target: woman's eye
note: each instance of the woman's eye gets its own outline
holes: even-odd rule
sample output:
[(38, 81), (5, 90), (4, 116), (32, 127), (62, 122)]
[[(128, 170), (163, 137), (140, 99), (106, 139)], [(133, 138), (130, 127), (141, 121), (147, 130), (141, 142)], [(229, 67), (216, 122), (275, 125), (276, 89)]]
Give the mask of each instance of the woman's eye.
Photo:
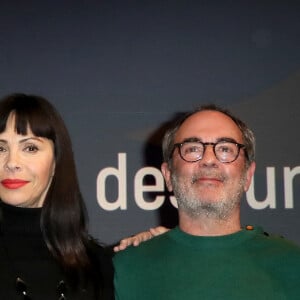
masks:
[(37, 152), (38, 151), (38, 147), (34, 145), (29, 145), (27, 146), (23, 149), (27, 152)]
[(6, 148), (2, 146), (0, 146), (0, 152), (6, 152)]

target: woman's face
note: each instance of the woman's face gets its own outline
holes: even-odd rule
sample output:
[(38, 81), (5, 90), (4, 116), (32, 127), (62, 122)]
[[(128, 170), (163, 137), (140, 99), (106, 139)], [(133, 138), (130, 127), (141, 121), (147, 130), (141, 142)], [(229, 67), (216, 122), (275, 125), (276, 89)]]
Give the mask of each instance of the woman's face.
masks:
[(42, 207), (53, 176), (55, 171), (55, 166), (54, 147), (53, 143), (50, 139), (35, 136), (29, 128), (26, 135), (20, 135), (15, 132), (15, 116), (11, 114), (8, 119), (5, 131), (0, 134), (0, 199), (5, 203), (16, 206), (23, 207)]

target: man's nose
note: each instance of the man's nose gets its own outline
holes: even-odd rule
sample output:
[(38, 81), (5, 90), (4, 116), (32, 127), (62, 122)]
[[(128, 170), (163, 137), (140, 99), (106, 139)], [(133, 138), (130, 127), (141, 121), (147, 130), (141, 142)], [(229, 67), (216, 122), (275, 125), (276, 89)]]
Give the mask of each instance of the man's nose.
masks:
[(209, 165), (216, 164), (218, 160), (217, 159), (214, 150), (213, 145), (206, 145), (204, 151), (202, 159), (201, 158), (200, 162), (205, 165)]

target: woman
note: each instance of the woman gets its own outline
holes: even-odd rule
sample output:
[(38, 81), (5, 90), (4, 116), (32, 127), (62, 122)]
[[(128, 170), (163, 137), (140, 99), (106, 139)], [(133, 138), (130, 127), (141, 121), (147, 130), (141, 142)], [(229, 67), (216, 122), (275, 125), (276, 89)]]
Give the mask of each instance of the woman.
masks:
[(110, 256), (88, 235), (86, 223), (86, 212), (78, 182), (69, 134), (63, 121), (59, 114), (49, 102), (41, 97), (21, 94), (14, 94), (4, 98), (0, 103), (0, 208), (1, 215), (0, 252), (0, 299), (30, 299), (34, 300), (73, 299), (112, 299), (112, 279), (113, 273)]

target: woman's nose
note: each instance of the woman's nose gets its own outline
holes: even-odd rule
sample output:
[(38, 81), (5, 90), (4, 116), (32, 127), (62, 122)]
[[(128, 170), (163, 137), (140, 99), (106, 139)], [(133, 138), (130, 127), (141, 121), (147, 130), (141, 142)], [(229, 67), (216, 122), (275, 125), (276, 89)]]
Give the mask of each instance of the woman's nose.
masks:
[(7, 171), (16, 171), (21, 169), (18, 155), (16, 153), (10, 152), (9, 152), (7, 156), (7, 159), (4, 166)]

